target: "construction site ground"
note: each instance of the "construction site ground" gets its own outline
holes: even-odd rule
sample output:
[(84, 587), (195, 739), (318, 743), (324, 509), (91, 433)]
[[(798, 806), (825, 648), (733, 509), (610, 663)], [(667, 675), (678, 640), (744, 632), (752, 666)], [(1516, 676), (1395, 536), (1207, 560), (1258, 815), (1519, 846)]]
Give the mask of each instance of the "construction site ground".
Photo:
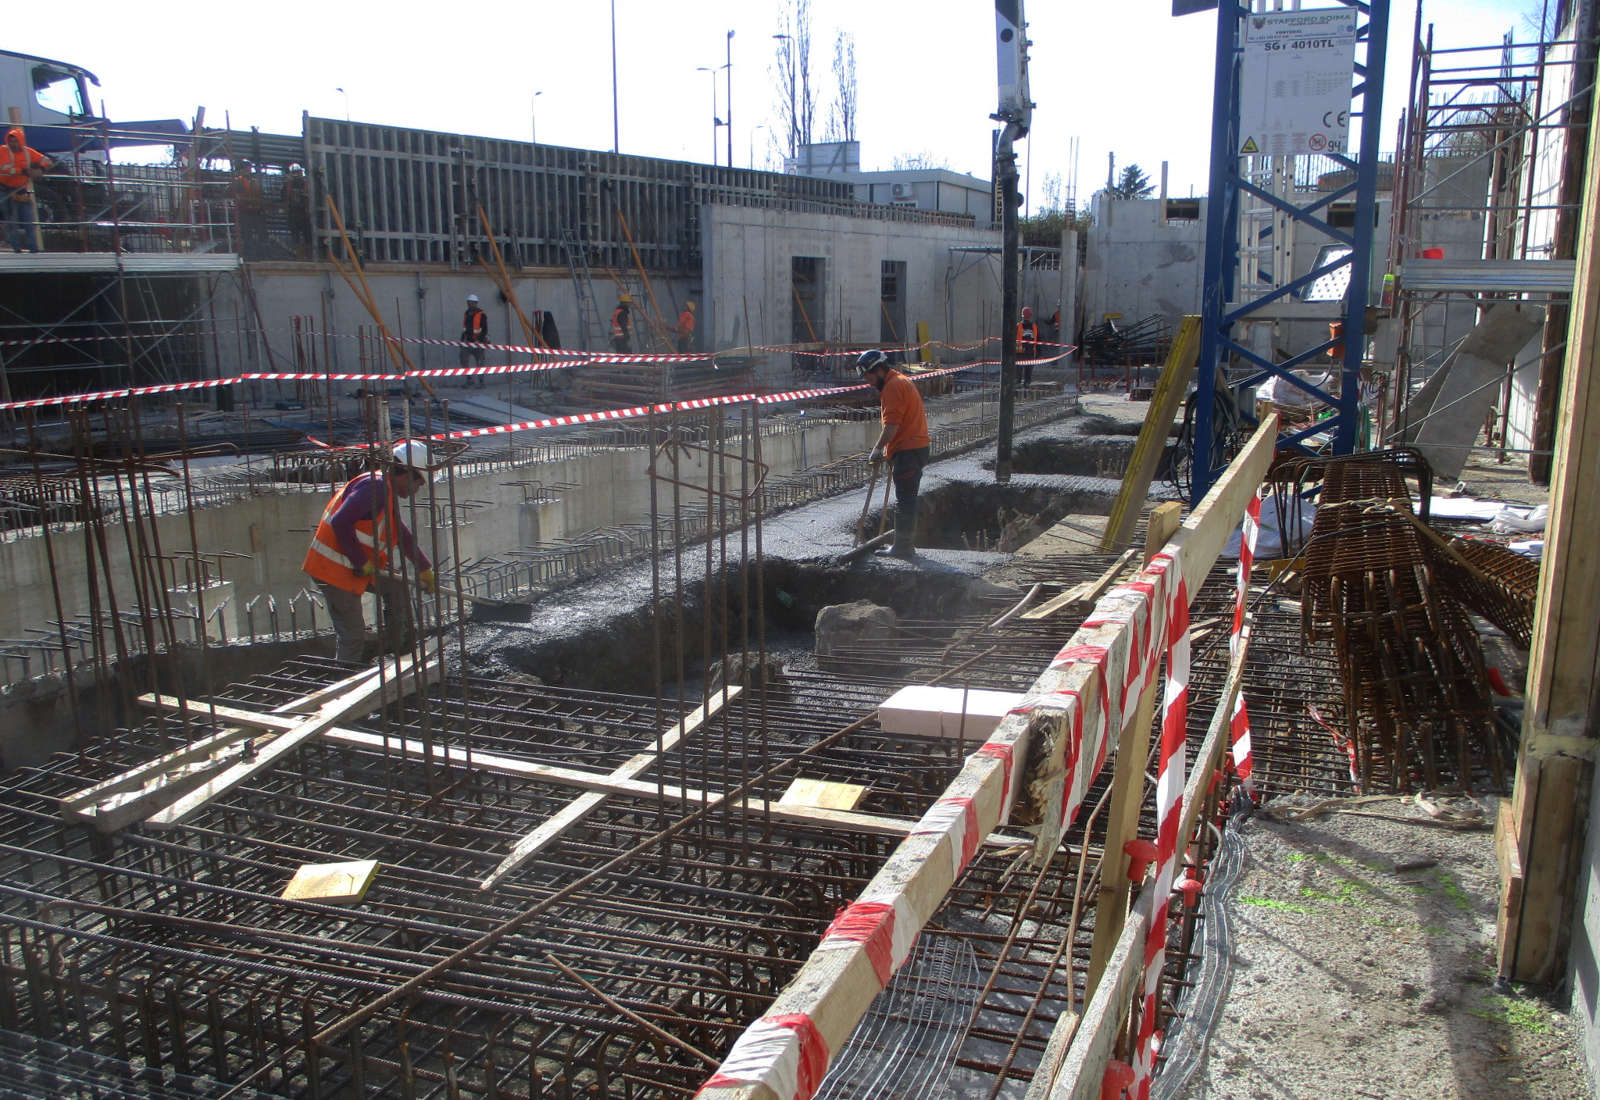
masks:
[(1575, 1021), (1531, 991), (1496, 988), (1494, 948), (1497, 881), (1490, 798), (1391, 798), (1329, 800), (1293, 794), (1270, 801), (1241, 827), (1247, 855), (1244, 869), (1226, 903), (1232, 916), (1231, 979), (1204, 1064), (1181, 1096), (1185, 1100), (1300, 1100), (1308, 1097), (1455, 1100), (1559, 1100), (1596, 1095), (1585, 1077)]

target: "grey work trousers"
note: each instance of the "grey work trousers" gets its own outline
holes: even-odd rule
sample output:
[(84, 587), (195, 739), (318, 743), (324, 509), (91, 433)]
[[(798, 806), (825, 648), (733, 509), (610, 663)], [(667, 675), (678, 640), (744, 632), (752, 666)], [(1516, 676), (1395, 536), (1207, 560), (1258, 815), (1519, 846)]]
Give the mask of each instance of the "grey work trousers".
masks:
[[(336, 644), (335, 659), (343, 662), (368, 663), (376, 656), (376, 640), (369, 645), (361, 605), (361, 595), (318, 581), (318, 586), (326, 602), (335, 632)], [(409, 593), (405, 584), (399, 577), (380, 572), (373, 580), (373, 588), (382, 604), (383, 648), (390, 651), (409, 649), (414, 638)]]

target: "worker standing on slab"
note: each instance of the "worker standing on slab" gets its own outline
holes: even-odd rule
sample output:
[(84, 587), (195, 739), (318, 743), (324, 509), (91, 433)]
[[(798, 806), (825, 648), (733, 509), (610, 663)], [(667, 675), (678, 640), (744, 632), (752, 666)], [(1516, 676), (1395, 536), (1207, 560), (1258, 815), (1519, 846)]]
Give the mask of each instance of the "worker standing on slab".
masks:
[(620, 353), (627, 353), (631, 351), (631, 320), (630, 315), (631, 295), (624, 293), (619, 296), (618, 304), (611, 319), (611, 339), (613, 350)]
[(0, 152), (0, 186), (3, 190), (3, 216), (6, 239), (15, 252), (39, 252), (37, 232), (37, 211), (35, 183), (53, 163), (50, 158), (27, 146), (22, 128), (12, 126), (6, 133), (4, 148)]
[(1031, 384), (1034, 362), (1038, 355), (1039, 328), (1035, 321), (1031, 307), (1023, 307), (1016, 334), (1016, 353), (1020, 380), (1023, 385)]
[(428, 482), (431, 457), (425, 444), (406, 440), (395, 446), (387, 469), (362, 474), (346, 483), (326, 506), (301, 568), (316, 581), (327, 603), (336, 634), (336, 660), (365, 663), (375, 657), (376, 643), (367, 639), (360, 597), (371, 588), (382, 602), (385, 650), (397, 653), (409, 650), (414, 641), (409, 595), (391, 553), (398, 548), (414, 566), (417, 585), (433, 594), (438, 589), (431, 563), (404, 522), (395, 502), (411, 497)]
[[(459, 364), (463, 368), (471, 365), (482, 366), (484, 362), (484, 351), (482, 347), (470, 346), (486, 344), (489, 338), (486, 313), (479, 307), (479, 297), (475, 294), (468, 294), (460, 339), (463, 345), (460, 349)], [(474, 376), (468, 375), (465, 384), (466, 388), (472, 388), (475, 384), (481, 388), (487, 386), (482, 375)]]
[(696, 306), (694, 300), (688, 300), (678, 319), (676, 332), (677, 342), (677, 352), (682, 353), (689, 353), (692, 349), (696, 321), (695, 314)]
[(858, 357), (857, 370), (880, 392), (882, 429), (870, 455), (871, 462), (876, 464), (886, 458), (890, 461), (896, 499), (894, 539), (886, 552), (898, 558), (910, 559), (915, 556), (913, 539), (916, 515), (916, 505), (922, 472), (928, 461), (930, 439), (923, 402), (914, 384), (902, 373), (891, 368), (888, 358), (881, 350), (871, 349)]

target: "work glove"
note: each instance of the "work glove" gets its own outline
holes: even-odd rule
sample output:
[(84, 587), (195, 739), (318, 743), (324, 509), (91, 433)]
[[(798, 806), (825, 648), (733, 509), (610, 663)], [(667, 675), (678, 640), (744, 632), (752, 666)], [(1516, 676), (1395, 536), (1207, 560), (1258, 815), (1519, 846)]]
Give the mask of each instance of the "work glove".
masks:
[(436, 595), (438, 591), (437, 579), (434, 570), (430, 568), (420, 571), (417, 575), (417, 581), (420, 587), (430, 594)]
[(376, 565), (374, 560), (369, 559), (358, 569), (358, 575), (364, 578), (370, 578), (376, 575)]

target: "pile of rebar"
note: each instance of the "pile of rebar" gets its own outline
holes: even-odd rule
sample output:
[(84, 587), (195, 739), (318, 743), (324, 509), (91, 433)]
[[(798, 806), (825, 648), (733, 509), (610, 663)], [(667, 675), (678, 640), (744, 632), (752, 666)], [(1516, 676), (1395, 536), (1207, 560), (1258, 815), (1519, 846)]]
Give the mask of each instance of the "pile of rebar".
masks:
[(1085, 329), (1081, 337), (1079, 355), (1085, 363), (1097, 365), (1120, 365), (1158, 362), (1164, 359), (1171, 344), (1172, 334), (1170, 319), (1158, 314), (1151, 314), (1135, 321), (1122, 323), (1115, 319)]
[(1304, 618), (1309, 637), (1326, 632), (1333, 642), (1361, 786), (1401, 790), (1419, 785), (1434, 789), (1446, 783), (1504, 786), (1507, 756), (1494, 721), (1481, 645), (1463, 596), (1473, 597), (1464, 578), (1481, 576), (1413, 514), (1407, 479), (1410, 454), (1379, 453), (1321, 462), (1322, 492), (1304, 562)]

